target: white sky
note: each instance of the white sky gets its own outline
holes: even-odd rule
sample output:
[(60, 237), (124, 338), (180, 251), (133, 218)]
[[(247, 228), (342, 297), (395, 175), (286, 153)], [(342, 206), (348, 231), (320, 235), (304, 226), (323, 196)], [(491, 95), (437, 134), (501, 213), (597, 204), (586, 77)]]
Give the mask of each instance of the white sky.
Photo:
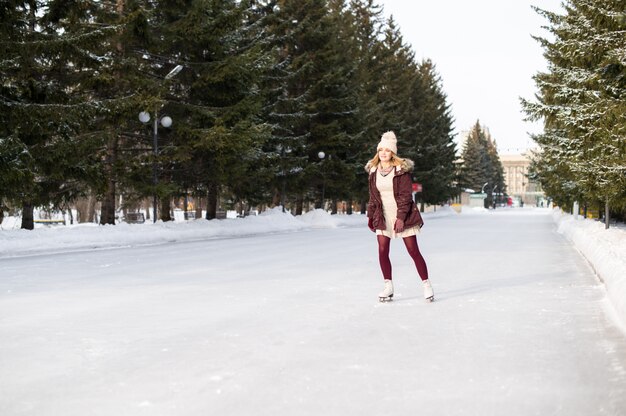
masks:
[(547, 25), (547, 21), (530, 8), (532, 4), (551, 11), (560, 11), (560, 0), (479, 0), (475, 1), (459, 0), (380, 0), (386, 16), (392, 15), (399, 26), (406, 43), (411, 44), (418, 60), (429, 58), (434, 62), (442, 80), (455, 120), (455, 133), (469, 129), (478, 120), (487, 127), (497, 142), (500, 153), (518, 153), (534, 145), (527, 132), (541, 132), (541, 124), (524, 122), (518, 97), (533, 99), (536, 90), (532, 76), (547, 67), (541, 47), (530, 35), (546, 36), (546, 31), (540, 27)]

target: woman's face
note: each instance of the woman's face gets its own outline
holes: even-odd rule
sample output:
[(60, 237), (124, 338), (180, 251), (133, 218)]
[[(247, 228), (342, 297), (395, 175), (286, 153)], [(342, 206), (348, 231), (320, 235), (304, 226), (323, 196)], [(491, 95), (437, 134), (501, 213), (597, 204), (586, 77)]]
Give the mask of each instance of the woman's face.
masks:
[(380, 148), (378, 151), (378, 155), (381, 162), (389, 162), (391, 159), (392, 153), (390, 149), (384, 148)]

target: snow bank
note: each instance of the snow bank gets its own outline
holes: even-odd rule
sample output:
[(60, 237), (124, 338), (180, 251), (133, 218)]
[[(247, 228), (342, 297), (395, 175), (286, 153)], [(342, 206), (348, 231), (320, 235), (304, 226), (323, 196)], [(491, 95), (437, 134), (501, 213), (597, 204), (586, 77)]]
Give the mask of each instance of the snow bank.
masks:
[(308, 212), (302, 215), (300, 219), (304, 222), (311, 225), (314, 228), (336, 228), (339, 224), (333, 220), (333, 216), (324, 210), (320, 209), (316, 209)]
[[(288, 212), (284, 213), (280, 206), (265, 211), (257, 216), (208, 221), (202, 218), (190, 221), (181, 221), (134, 224), (120, 223), (114, 226), (100, 226), (96, 224), (81, 224), (35, 228), (35, 230), (7, 229), (0, 231), (0, 257), (10, 257), (98, 249), (106, 249), (158, 244), (173, 242), (198, 241), (215, 238), (234, 237), (272, 233), (294, 232), (309, 229), (348, 227), (367, 227), (367, 220), (365, 216), (357, 213), (350, 215), (331, 215), (326, 211), (318, 209), (299, 216), (294, 216)], [(437, 211), (424, 214), (425, 220), (457, 213), (447, 206)]]
[[(422, 213), (422, 217), (432, 219), (434, 218), (443, 217), (451, 215), (460, 215), (450, 206), (440, 206), (442, 207), (437, 207), (436, 211), (426, 213)], [(463, 210), (466, 208), (464, 207), (463, 206)], [(466, 211), (461, 212), (463, 213)], [(426, 220), (425, 223), (426, 225)]]
[(483, 207), (473, 207), (465, 205), (462, 208), (462, 214), (466, 215), (469, 214), (489, 214), (490, 210)]
[(621, 325), (626, 329), (626, 229), (615, 227), (606, 230), (604, 224), (598, 221), (577, 217), (564, 213), (559, 209), (554, 209), (553, 217), (558, 227), (558, 232), (566, 236), (589, 262), (601, 281), (605, 284), (609, 299), (616, 312)]
[(285, 212), (279, 207), (264, 212), (257, 216), (250, 216), (243, 218), (208, 221), (203, 219), (184, 222), (164, 222), (137, 224), (120, 223), (114, 226), (99, 226), (95, 224), (83, 224), (37, 228), (31, 231), (18, 229), (4, 230), (0, 232), (0, 257), (10, 257), (27, 255), (48, 254), (61, 252), (141, 246), (171, 242), (193, 241), (225, 237), (238, 237), (268, 233), (293, 232), (314, 228), (333, 228), (351, 226), (366, 226), (365, 216), (359, 215), (331, 215), (322, 210), (316, 210), (297, 217)]

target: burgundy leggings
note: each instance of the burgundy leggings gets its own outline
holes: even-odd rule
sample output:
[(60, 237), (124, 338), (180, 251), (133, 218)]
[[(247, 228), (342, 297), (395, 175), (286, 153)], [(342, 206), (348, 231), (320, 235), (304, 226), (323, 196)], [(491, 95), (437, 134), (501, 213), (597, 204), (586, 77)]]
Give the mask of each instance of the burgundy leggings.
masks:
[[(428, 279), (428, 270), (424, 259), (418, 247), (416, 236), (404, 237), (403, 240), (408, 252), (415, 264), (418, 273), (421, 279), (424, 280)], [(377, 235), (377, 239), (379, 248), (379, 260), (381, 269), (384, 279), (392, 279), (392, 266), (389, 258), (390, 244), (391, 238), (381, 235)]]

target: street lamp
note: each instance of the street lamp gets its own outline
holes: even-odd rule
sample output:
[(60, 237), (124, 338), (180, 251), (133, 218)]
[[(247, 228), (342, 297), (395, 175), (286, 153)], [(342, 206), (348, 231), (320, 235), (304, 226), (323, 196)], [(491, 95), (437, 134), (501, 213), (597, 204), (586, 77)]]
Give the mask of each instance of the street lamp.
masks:
[(165, 77), (165, 79), (169, 79), (177, 75), (183, 68), (183, 66), (182, 65), (178, 65), (168, 73)]
[[(157, 168), (158, 144), (158, 126), (159, 122), (163, 127), (168, 128), (172, 126), (172, 120), (169, 116), (165, 116), (159, 119), (157, 108), (154, 112), (153, 133), (153, 152), (154, 156), (153, 169), (153, 183), (154, 187), (153, 204), (153, 222), (157, 222), (157, 187), (158, 183)], [(176, 65), (164, 78), (165, 80), (169, 80), (182, 71), (184, 65)], [(139, 112), (139, 120), (146, 125), (151, 119), (150, 113), (146, 111)]]
[(282, 178), (281, 193), (280, 199), (280, 203), (282, 207), (282, 212), (287, 212), (285, 207), (286, 203), (286, 184), (287, 176), (286, 163), (287, 155), (291, 152), (291, 148), (282, 144), (277, 145), (277, 149), (280, 153), (281, 172), (280, 174)]
[[(157, 190), (158, 182), (157, 167), (158, 145), (158, 126), (159, 122), (165, 128), (170, 128), (173, 122), (169, 116), (164, 116), (159, 119), (157, 110), (155, 108), (153, 127), (153, 152), (154, 156), (153, 167), (153, 184), (154, 188), (153, 199), (153, 223), (157, 222)], [(142, 123), (146, 124), (150, 121), (151, 117), (150, 113), (146, 111), (139, 112), (138, 118)], [(178, 66), (174, 70), (167, 75), (166, 78), (172, 74)]]
[[(321, 198), (321, 202), (320, 206), (323, 210), (324, 208), (324, 204), (325, 184), (325, 176), (323, 166), (322, 168), (322, 174), (323, 182)], [(322, 163), (326, 155), (325, 154), (322, 150), (318, 154), (318, 156), (321, 162)]]
[(497, 199), (496, 194), (495, 192), (498, 187), (497, 183), (493, 188), (492, 191), (493, 205), (493, 209), (496, 209), (497, 203)]
[(484, 192), (485, 187), (488, 185), (488, 182), (485, 182), (481, 189), (481, 193), (485, 193)]

